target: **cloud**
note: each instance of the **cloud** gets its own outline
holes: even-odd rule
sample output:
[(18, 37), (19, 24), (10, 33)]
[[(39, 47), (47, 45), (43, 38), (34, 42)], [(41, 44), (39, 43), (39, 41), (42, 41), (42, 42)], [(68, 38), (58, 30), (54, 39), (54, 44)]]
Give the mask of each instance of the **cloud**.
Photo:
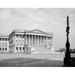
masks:
[(62, 8), (55, 9), (57, 8), (53, 9), (55, 8), (50, 9), (52, 8), (36, 8), (38, 9), (34, 8), (35, 9), (30, 8), (30, 9), (27, 8), (23, 9), (25, 8), (21, 9), (23, 8), (18, 9), (20, 8), (14, 9), (15, 8), (9, 9), (1, 9), (0, 7), (0, 33), (2, 33), (6, 34), (12, 32), (13, 29), (38, 29), (49, 32), (53, 32), (54, 34), (53, 44), (56, 49), (63, 47), (65, 47), (66, 35), (65, 28), (66, 30), (66, 16), (69, 15), (70, 17), (70, 28), (71, 26), (70, 33), (70, 37), (74, 38), (69, 40), (71, 40), (71, 45), (72, 43), (71, 47), (74, 48), (75, 46), (74, 42), (75, 43), (74, 39), (75, 37), (75, 24), (74, 26), (75, 22), (75, 9), (69, 9), (71, 8), (65, 9), (67, 8), (61, 9)]

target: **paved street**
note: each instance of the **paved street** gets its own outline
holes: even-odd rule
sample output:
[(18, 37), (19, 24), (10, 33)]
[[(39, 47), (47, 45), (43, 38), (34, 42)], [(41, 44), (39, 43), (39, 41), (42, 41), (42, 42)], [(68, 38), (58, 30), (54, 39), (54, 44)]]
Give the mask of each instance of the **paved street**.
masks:
[(0, 66), (3, 67), (59, 67), (63, 66), (63, 62), (61, 61), (52, 60), (44, 59), (40, 59), (26, 58), (14, 58), (12, 59), (1, 60), (0, 62)]

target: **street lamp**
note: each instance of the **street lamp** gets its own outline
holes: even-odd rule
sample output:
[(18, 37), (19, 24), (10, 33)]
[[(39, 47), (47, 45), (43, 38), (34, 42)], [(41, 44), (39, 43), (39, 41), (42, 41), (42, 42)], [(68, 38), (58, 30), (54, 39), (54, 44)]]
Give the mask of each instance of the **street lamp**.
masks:
[(69, 36), (69, 28), (70, 30), (69, 23), (69, 16), (67, 16), (67, 24), (66, 31), (67, 35), (66, 33), (67, 38), (66, 45), (66, 49), (64, 61), (64, 65), (67, 66), (71, 66), (71, 60), (70, 49)]

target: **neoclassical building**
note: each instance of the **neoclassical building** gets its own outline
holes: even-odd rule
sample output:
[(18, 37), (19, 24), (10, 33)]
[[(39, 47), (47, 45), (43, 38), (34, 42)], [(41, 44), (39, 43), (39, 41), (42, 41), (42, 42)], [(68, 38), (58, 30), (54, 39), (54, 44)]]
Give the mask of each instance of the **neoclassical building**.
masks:
[(51, 48), (52, 46), (52, 42), (53, 34), (51, 33), (47, 33), (37, 29), (32, 30), (26, 31), (27, 30), (23, 31), (19, 30), (14, 30), (9, 36), (9, 48), (10, 52), (24, 52), (25, 48), (25, 46), (32, 47), (36, 47), (34, 48), (38, 47), (42, 47)]
[[(9, 36), (4, 37), (6, 36), (1, 37), (0, 35), (0, 44), (1, 42), (0, 46), (0, 52), (3, 52), (1, 51), (6, 52), (4, 51), (11, 53), (16, 53), (21, 52), (19, 53), (24, 53), (26, 49), (25, 50), (26, 47), (30, 48), (34, 48), (34, 46), (36, 50), (37, 47), (43, 47), (51, 49), (52, 47), (52, 42), (53, 34), (51, 33), (49, 33), (36, 29), (32, 30), (13, 30), (9, 35)], [(6, 45), (1, 45), (3, 43), (8, 44)]]

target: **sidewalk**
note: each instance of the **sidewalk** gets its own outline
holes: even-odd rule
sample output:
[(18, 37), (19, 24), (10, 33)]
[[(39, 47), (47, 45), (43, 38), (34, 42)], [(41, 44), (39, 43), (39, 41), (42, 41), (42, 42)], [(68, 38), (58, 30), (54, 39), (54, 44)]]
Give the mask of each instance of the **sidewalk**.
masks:
[(0, 54), (0, 60), (6, 59), (17, 58), (29, 58), (42, 59), (55, 60), (63, 61), (64, 56), (63, 52), (62, 54), (26, 54), (22, 53), (19, 53), (15, 54)]

